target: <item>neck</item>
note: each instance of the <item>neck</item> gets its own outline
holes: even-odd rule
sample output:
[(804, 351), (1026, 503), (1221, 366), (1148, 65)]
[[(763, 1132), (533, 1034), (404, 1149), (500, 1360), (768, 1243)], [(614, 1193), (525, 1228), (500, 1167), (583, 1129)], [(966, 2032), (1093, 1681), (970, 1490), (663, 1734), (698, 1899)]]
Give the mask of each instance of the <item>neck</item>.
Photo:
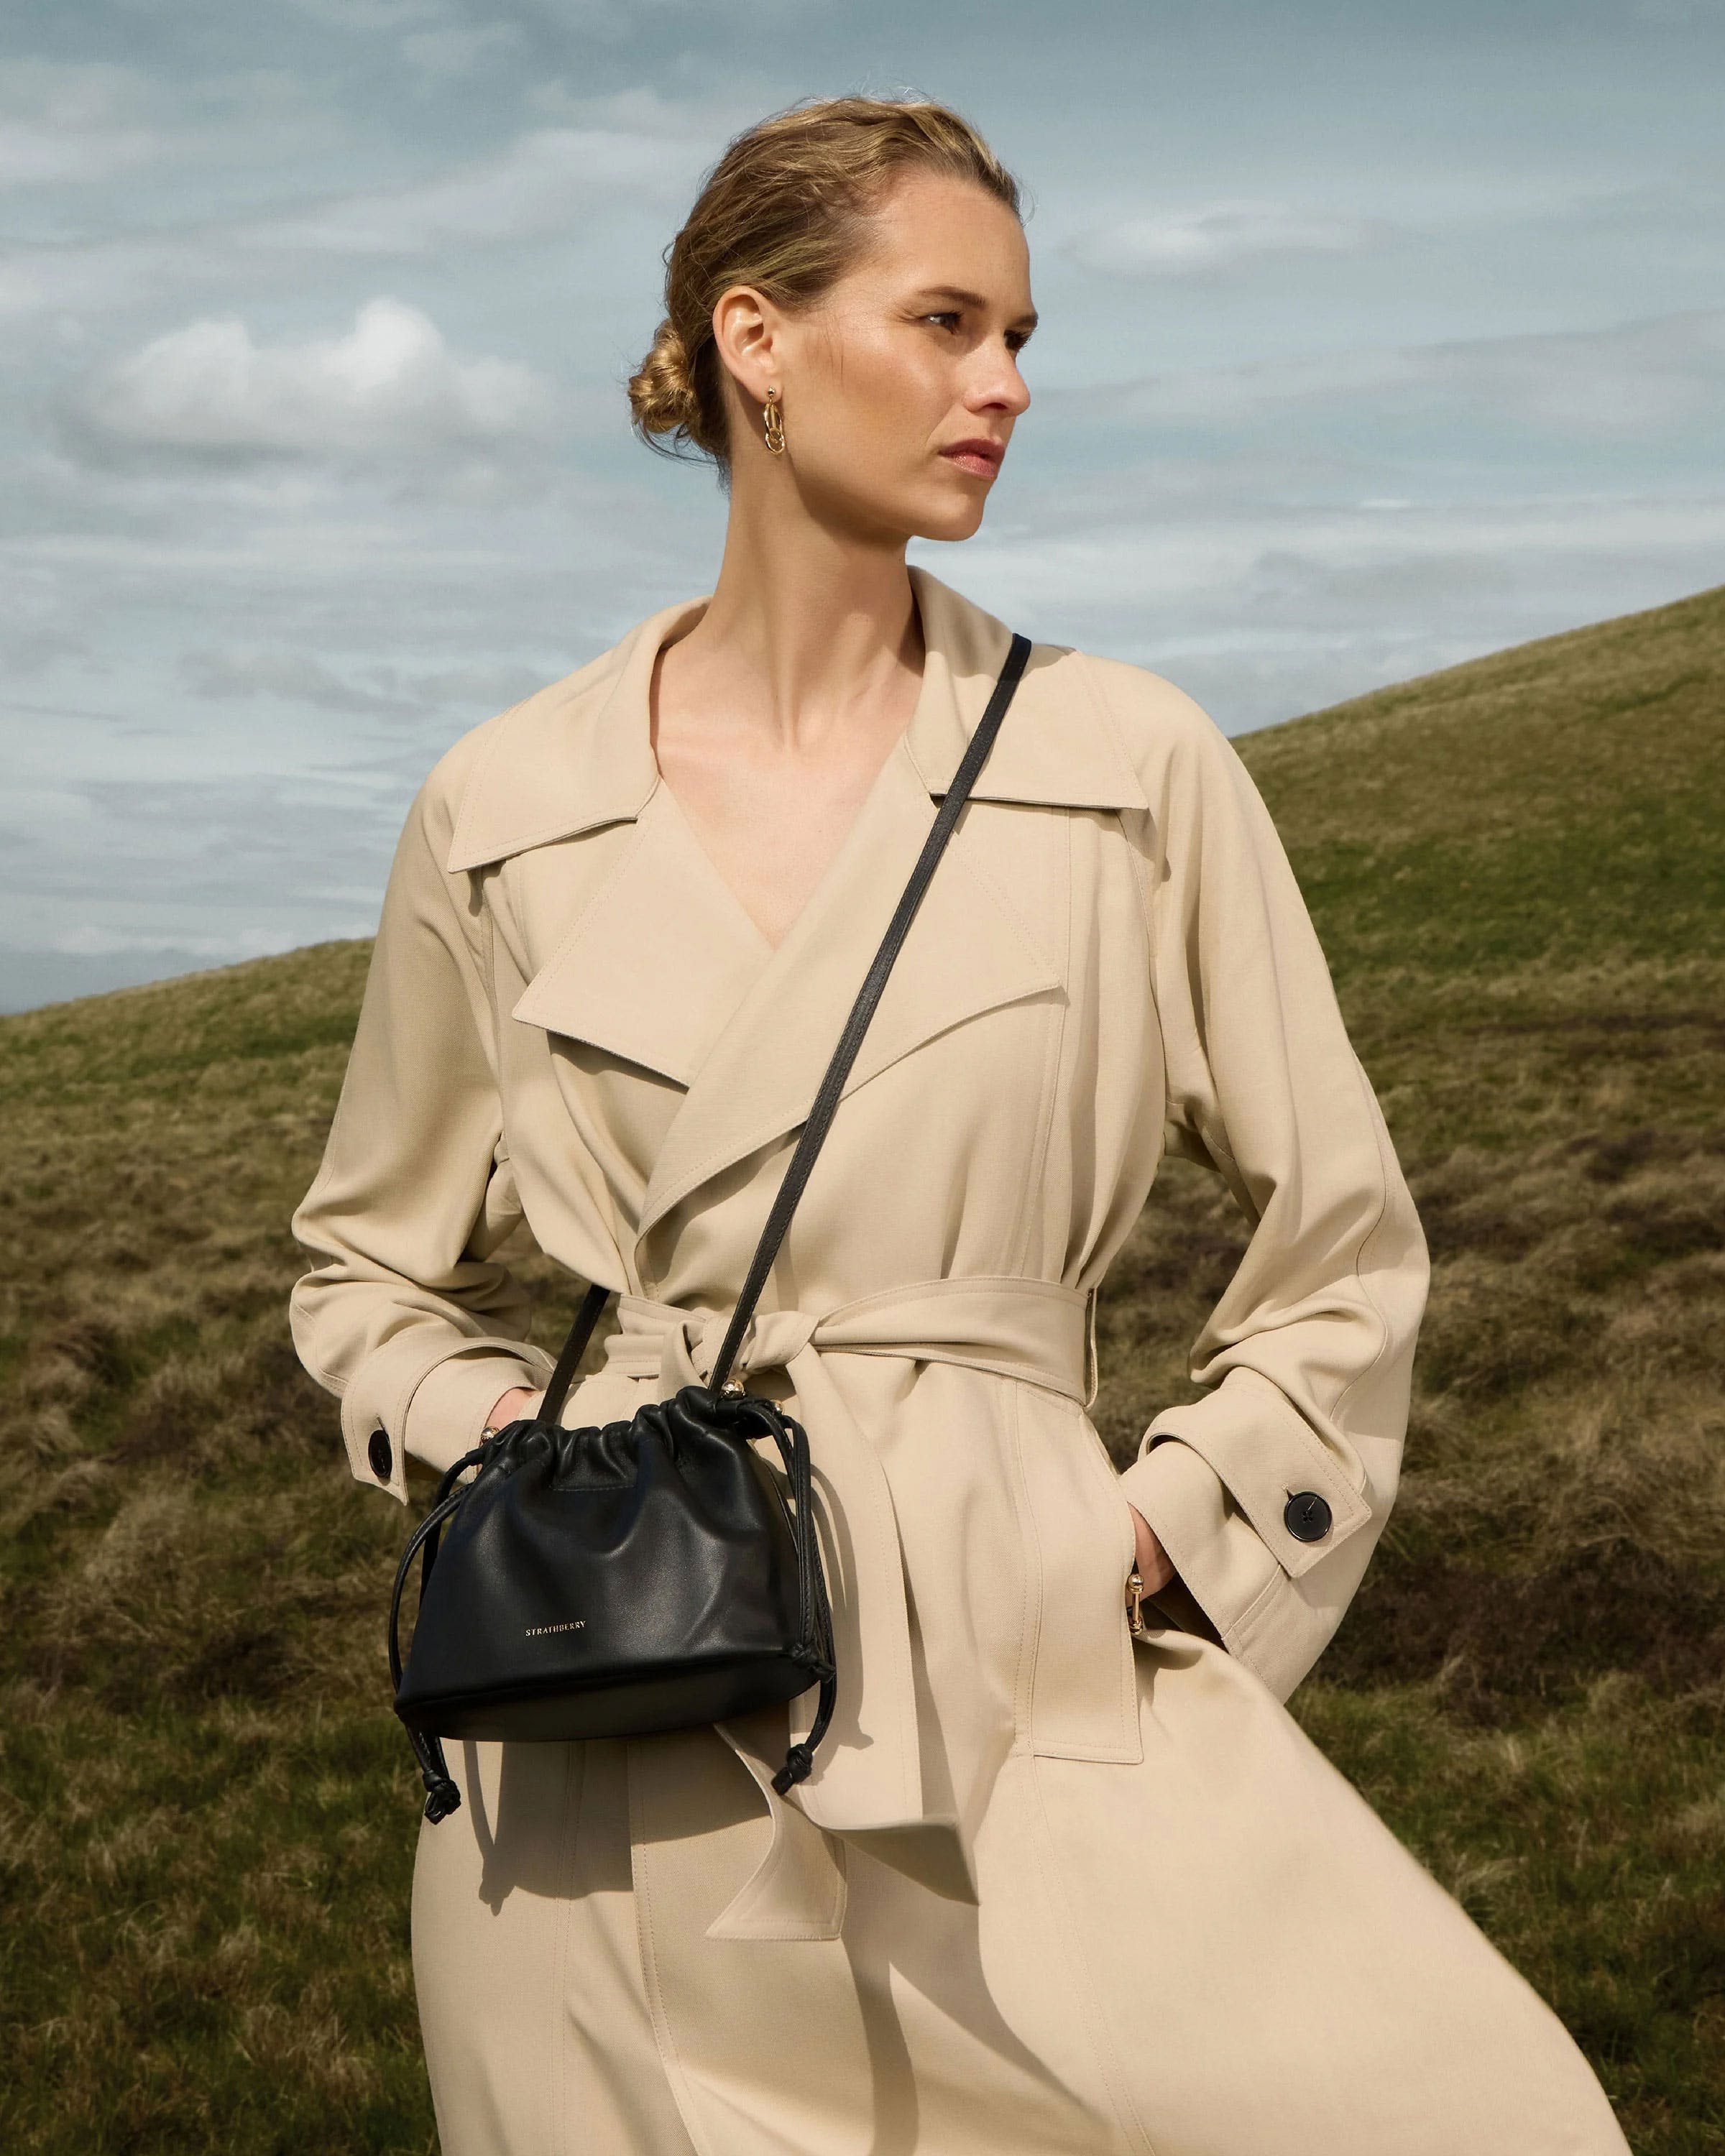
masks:
[(667, 649), (668, 669), (705, 709), (743, 715), (778, 747), (817, 752), (835, 730), (849, 729), (859, 713), (902, 697), (923, 670), (923, 641), (901, 538), (872, 546), (824, 529), (808, 516), (749, 514), (746, 505), (734, 501), (721, 568), (711, 601), (693, 629)]

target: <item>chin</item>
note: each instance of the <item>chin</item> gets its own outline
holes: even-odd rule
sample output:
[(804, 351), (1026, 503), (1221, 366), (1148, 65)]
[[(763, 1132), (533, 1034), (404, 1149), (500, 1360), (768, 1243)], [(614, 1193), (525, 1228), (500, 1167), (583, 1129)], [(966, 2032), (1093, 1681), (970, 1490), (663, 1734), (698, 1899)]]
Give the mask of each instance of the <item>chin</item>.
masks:
[(920, 506), (922, 511), (916, 518), (913, 527), (917, 536), (936, 540), (960, 541), (973, 536), (983, 522), (986, 501), (973, 494), (965, 500), (934, 500)]

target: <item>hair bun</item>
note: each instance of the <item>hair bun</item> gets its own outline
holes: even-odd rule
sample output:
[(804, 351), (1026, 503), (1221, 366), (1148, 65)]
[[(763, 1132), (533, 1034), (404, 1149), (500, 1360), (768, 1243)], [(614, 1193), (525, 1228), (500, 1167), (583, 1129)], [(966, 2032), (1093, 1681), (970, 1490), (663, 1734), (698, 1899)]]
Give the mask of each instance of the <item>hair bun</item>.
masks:
[(635, 425), (647, 434), (667, 433), (688, 422), (698, 408), (683, 338), (669, 317), (661, 320), (649, 350), (627, 383)]

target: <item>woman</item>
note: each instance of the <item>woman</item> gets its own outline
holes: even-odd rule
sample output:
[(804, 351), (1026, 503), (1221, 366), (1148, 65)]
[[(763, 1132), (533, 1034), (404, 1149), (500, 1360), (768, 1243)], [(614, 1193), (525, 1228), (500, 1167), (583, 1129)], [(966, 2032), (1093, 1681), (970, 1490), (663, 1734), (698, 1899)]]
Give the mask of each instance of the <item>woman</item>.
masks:
[[(450, 1746), (461, 1808), (418, 1830), (413, 1961), (444, 2156), (814, 2156), (1130, 2151), (1149, 2156), (1607, 2156), (1627, 2147), (1591, 2070), (1556, 2017), (1302, 1734), (1284, 1703), (1340, 1621), (1394, 1500), (1428, 1263), (1419, 1222), (1274, 825), (1226, 737), (1178, 687), (1140, 668), (1040, 643), (910, 931), (736, 1366), (807, 1424), (834, 1609), (839, 1709), (808, 1780), (780, 1796), (769, 1778), (814, 1700), (645, 1740)], [(328, 1151), (293, 1229), (322, 1260), (292, 1296), (298, 1353), (341, 1404), (352, 1472), (405, 1501), (407, 1458), (440, 1469), (539, 1399), (552, 1358), (526, 1341), (527, 1296), (492, 1252), (521, 1219), (572, 1276), (619, 1287), (619, 1327), (563, 1419), (599, 1424), (706, 1375), (801, 1121), (1009, 641), (1010, 628), (904, 557), (909, 538), (970, 536), (1028, 396), (1017, 357), (1034, 322), (1015, 185), (965, 122), (940, 105), (846, 98), (793, 108), (731, 144), (670, 254), (666, 318), (630, 391), (638, 426), (713, 457), (730, 488), (729, 531), (715, 591), (653, 612), (594, 661), (464, 735), (434, 765), (406, 819)], [(1158, 1412), (1122, 1476), (1092, 1428), (1086, 1317), (1169, 1147), (1223, 1175), (1253, 1224), (1249, 1249), (1194, 1351), (1200, 1400)]]

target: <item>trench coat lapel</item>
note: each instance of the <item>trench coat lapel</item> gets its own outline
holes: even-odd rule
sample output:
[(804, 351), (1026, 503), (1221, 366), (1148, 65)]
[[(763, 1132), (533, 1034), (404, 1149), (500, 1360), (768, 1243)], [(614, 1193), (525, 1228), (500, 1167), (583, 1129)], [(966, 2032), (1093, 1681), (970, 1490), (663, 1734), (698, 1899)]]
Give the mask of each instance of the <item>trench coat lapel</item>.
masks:
[[(464, 797), (444, 866), (452, 873), (549, 848), (518, 872), (552, 873), (553, 843), (632, 822), (608, 869), (513, 1005), (511, 1016), (639, 1061), (686, 1089), (650, 1175), (637, 1229), (639, 1236), (701, 1184), (803, 1121), (847, 1015), (1009, 648), (1010, 628), (917, 566), (910, 566), (927, 653), (918, 703), (835, 857), (783, 942), (774, 951), (708, 859), (660, 776), (651, 747), (648, 690), (657, 651), (703, 612), (710, 594), (658, 610), (588, 666), (505, 713)], [(963, 1019), (1024, 996), (1064, 993), (1060, 951), (1016, 913), (977, 824), (990, 802), (1143, 808), (1147, 797), (1074, 654), (1039, 644), (899, 954), (840, 1097)]]
[[(768, 947), (757, 932), (740, 934), (736, 913), (712, 902), (715, 876), (661, 783), (650, 742), (648, 695), (654, 661), (660, 647), (700, 616), (705, 597), (658, 609), (590, 664), (502, 713), (461, 801), (444, 866), (450, 874), (496, 864), (530, 888), (514, 893), (518, 903), (562, 927), (509, 1012), (516, 1020), (592, 1044), (688, 1087), (720, 1022), (759, 973)], [(586, 858), (591, 845), (600, 847), (603, 867)]]
[(660, 783), (644, 804), (619, 860), (511, 1008), (514, 1019), (585, 1040), (664, 1075), (687, 1090), (724, 1023), (767, 968), (772, 948), (706, 855), (668, 789)]

